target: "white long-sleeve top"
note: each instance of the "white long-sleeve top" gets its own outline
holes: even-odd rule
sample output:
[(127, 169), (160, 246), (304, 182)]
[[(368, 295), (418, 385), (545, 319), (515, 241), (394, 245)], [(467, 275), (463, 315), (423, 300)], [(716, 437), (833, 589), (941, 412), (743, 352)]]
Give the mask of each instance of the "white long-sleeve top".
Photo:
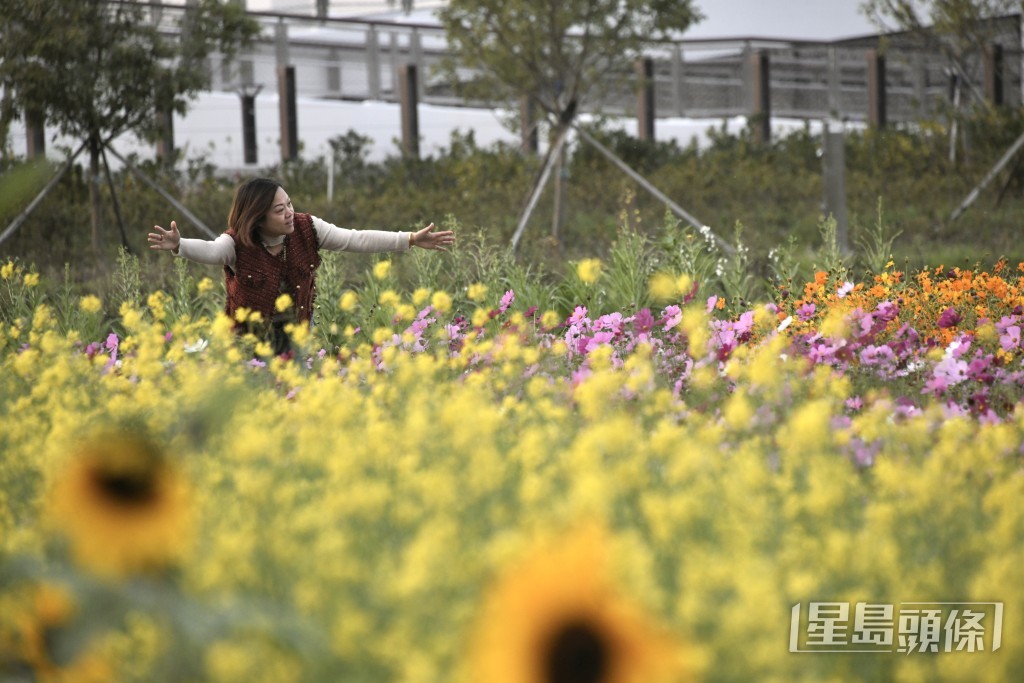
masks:
[[(363, 253), (390, 252), (401, 252), (409, 249), (410, 232), (373, 230), (356, 230), (340, 228), (315, 216), (311, 216), (320, 249)], [(225, 233), (212, 240), (181, 238), (176, 256), (204, 264), (229, 266), (233, 271), (236, 257), (234, 239)]]

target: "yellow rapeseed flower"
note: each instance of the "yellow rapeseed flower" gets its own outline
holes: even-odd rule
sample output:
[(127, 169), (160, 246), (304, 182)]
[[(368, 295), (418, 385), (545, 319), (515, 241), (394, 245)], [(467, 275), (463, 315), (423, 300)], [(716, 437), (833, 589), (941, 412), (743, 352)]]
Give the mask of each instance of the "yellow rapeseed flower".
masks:
[(693, 358), (703, 358), (707, 353), (707, 345), (710, 339), (709, 323), (708, 317), (703, 310), (695, 307), (690, 307), (684, 310), (682, 318), (682, 327), (688, 337), (688, 351)]
[(381, 260), (376, 263), (373, 269), (373, 276), (378, 280), (383, 280), (387, 278), (390, 273), (392, 262), (388, 260)]
[(452, 304), (451, 298), (445, 291), (436, 291), (431, 298), (431, 305), (438, 311), (442, 313), (447, 313), (451, 310)]
[(416, 315), (417, 311), (413, 305), (406, 303), (400, 303), (395, 309), (394, 319), (401, 321), (411, 321)]
[(694, 280), (689, 274), (683, 273), (676, 278), (676, 286), (678, 294), (684, 296), (690, 293), (693, 288)]
[(600, 277), (602, 273), (602, 263), (600, 259), (594, 258), (581, 260), (576, 267), (577, 275), (581, 281), (587, 284), (594, 284)]
[(467, 296), (471, 301), (478, 302), (484, 300), (487, 295), (488, 289), (485, 284), (477, 282), (468, 286), (467, 291)]
[(275, 310), (280, 313), (286, 311), (293, 306), (293, 299), (289, 294), (285, 293), (279, 295), (275, 301)]
[(795, 455), (802, 455), (809, 452), (824, 452), (828, 447), (832, 430), (830, 426), (831, 411), (828, 400), (822, 399), (815, 399), (795, 408), (789, 418), (787, 423), (780, 431), (779, 436), (780, 446), (785, 452)]
[(349, 312), (353, 311), (358, 306), (359, 298), (357, 294), (354, 291), (348, 290), (341, 295), (339, 302), (339, 307), (342, 311)]
[(401, 298), (398, 293), (391, 289), (387, 289), (380, 293), (378, 300), (381, 306), (389, 308), (394, 308), (401, 302)]
[(39, 273), (26, 273), (23, 278), (23, 283), (25, 287), (31, 288), (37, 286), (39, 283), (40, 276)]
[(202, 277), (197, 284), (197, 290), (199, 294), (204, 294), (210, 291), (214, 288), (214, 283), (212, 279), (208, 277)]
[(78, 305), (82, 311), (88, 314), (97, 314), (102, 308), (102, 302), (99, 297), (92, 295), (82, 296)]
[(653, 299), (658, 302), (665, 302), (673, 300), (678, 292), (676, 281), (672, 274), (662, 271), (654, 274), (650, 279), (648, 286), (650, 292)]
[(746, 395), (741, 391), (736, 391), (729, 399), (726, 403), (723, 409), (723, 417), (732, 429), (740, 431), (745, 431), (751, 427), (751, 422), (755, 414), (755, 409)]
[(428, 288), (419, 287), (413, 293), (411, 299), (414, 306), (420, 307), (430, 298), (431, 292)]
[(473, 313), (471, 319), (473, 327), (482, 327), (490, 320), (489, 311), (482, 308), (476, 308)]

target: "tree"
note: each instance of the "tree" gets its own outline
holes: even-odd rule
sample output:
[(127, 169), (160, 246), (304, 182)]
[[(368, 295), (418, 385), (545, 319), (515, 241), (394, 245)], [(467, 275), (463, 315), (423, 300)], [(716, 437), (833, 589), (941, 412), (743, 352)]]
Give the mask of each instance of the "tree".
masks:
[(445, 65), (449, 76), (455, 81), (463, 68), (476, 72), (474, 80), (463, 85), (468, 94), (496, 101), (513, 102), (530, 97), (552, 122), (552, 138), (559, 141), (585, 103), (601, 95), (614, 80), (613, 76), (627, 70), (651, 41), (676, 36), (701, 18), (692, 0), (451, 0), (439, 13), (453, 58)]
[[(949, 59), (954, 86), (950, 130), (949, 158), (952, 163), (957, 159), (957, 143), (961, 136), (959, 123), (963, 112), (971, 106), (971, 98), (961, 96), (964, 91), (973, 96), (974, 103), (985, 103), (985, 97), (972, 76), (969, 55), (981, 52), (1001, 34), (999, 18), (1022, 10), (1022, 0), (864, 0), (861, 5), (861, 11), (881, 27), (885, 27), (886, 19), (894, 22), (897, 27), (920, 39), (931, 50), (937, 50)], [(1015, 26), (1012, 33), (1016, 41), (1019, 27)], [(965, 136), (963, 143), (966, 149), (968, 143)]]
[(147, 2), (108, 0), (0, 0), (0, 16), (5, 17), (0, 33), (0, 84), (5, 94), (0, 110), (3, 123), (32, 111), (63, 134), (84, 142), (90, 157), (90, 196), (93, 247), (100, 248), (100, 165), (107, 143), (124, 133), (131, 132), (150, 139), (158, 132), (156, 112), (186, 112), (188, 102), (211, 83), (206, 58), (216, 50), (229, 59), (257, 35), (259, 28), (239, 4), (214, 0), (190, 0), (179, 15), (177, 36), (162, 32), (160, 7)]
[(977, 52), (999, 34), (998, 18), (1022, 10), (1021, 0), (863, 0), (860, 10), (881, 28), (885, 28), (891, 21), (901, 30), (907, 31), (919, 37), (931, 47), (939, 49), (946, 55), (959, 78), (965, 80), (965, 85), (977, 94), (978, 90), (970, 78), (965, 59), (967, 55)]

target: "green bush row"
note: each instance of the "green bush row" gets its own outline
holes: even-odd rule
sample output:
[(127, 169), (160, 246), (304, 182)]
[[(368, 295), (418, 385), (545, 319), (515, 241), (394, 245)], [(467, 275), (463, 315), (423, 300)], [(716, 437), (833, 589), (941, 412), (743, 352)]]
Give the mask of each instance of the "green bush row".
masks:
[[(1024, 255), (1016, 240), (1024, 177), (1012, 162), (956, 223), (949, 216), (1024, 128), (1019, 110), (987, 110), (960, 123), (953, 161), (948, 127), (936, 122), (910, 128), (849, 132), (846, 139), (846, 179), (850, 251), (841, 254), (851, 267), (878, 270), (890, 256), (908, 268), (1007, 257), (1014, 262)], [(762, 146), (746, 131), (736, 135), (712, 128), (708, 147), (644, 142), (599, 126), (599, 139), (725, 241), (742, 240), (741, 258), (721, 263), (718, 276), (730, 271), (755, 296), (763, 283), (781, 274), (804, 278), (823, 264), (823, 195), (821, 141), (808, 127)], [(323, 158), (263, 168), (258, 173), (280, 179), (298, 207), (345, 227), (409, 229), (431, 221), (457, 223), (463, 239), (473, 238), (500, 254), (507, 249), (541, 162), (503, 143), (484, 148), (476, 144), (472, 132), (453, 135), (449, 145), (433, 156), (417, 160), (395, 157), (376, 164), (365, 161), (369, 140), (352, 131), (332, 141), (337, 152), (334, 198), (327, 200), (327, 171)], [(563, 177), (566, 184), (564, 219), (554, 238), (551, 188), (543, 194), (513, 259), (537, 277), (564, 278), (571, 262), (593, 257), (608, 259), (623, 228), (636, 233), (657, 253), (654, 261), (686, 266), (681, 247), (695, 232), (683, 222), (666, 221), (666, 208), (593, 149), (581, 143), (572, 147)], [(102, 217), (104, 241), (98, 252), (92, 248), (86, 172), (76, 166), (10, 239), (0, 245), (0, 258), (17, 257), (58, 279), (70, 263), (72, 278), (101, 293), (112, 288), (121, 239), (107, 187)], [(115, 173), (115, 186), (130, 251), (139, 256), (147, 280), (164, 287), (175, 278), (170, 261), (148, 252), (144, 236), (151, 226), (177, 220), (186, 236), (201, 236), (168, 202), (127, 171)], [(170, 167), (134, 160), (214, 230), (222, 230), (238, 176), (225, 176), (200, 157)], [(46, 181), (46, 172), (27, 173), (9, 161), (1, 180), (0, 225), (7, 226)]]

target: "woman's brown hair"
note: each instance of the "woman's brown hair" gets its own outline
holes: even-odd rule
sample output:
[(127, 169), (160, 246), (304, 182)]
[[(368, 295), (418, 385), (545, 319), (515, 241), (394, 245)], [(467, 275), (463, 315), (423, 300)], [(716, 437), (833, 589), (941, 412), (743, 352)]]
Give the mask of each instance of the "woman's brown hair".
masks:
[(228, 218), (228, 227), (234, 229), (236, 237), (244, 246), (253, 247), (256, 242), (254, 234), (271, 208), (280, 184), (267, 178), (254, 178), (247, 181), (237, 189)]

